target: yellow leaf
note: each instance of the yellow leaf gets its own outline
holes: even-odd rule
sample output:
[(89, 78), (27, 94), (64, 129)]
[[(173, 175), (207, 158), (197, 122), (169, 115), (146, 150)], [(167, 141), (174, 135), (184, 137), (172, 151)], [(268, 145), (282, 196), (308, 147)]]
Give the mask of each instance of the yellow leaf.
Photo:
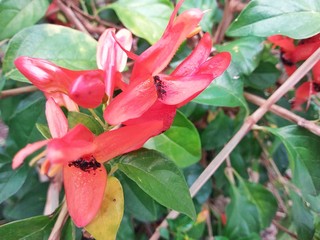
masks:
[(96, 240), (112, 240), (116, 239), (117, 232), (119, 228), (123, 216), (124, 208), (124, 203), (123, 190), (120, 181), (112, 176), (108, 178), (107, 186), (104, 195), (104, 199), (97, 215), (85, 228)]

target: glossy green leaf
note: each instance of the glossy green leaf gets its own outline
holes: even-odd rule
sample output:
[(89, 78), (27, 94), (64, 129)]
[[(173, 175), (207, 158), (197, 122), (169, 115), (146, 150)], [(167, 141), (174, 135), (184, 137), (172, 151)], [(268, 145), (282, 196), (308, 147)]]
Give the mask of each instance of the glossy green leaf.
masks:
[(259, 213), (257, 208), (254, 203), (249, 200), (240, 189), (238, 189), (234, 186), (232, 186), (231, 191), (231, 200), (230, 204), (226, 207), (227, 223), (226, 227), (223, 234), (231, 239), (240, 239), (249, 235), (254, 232), (258, 233), (260, 232)]
[(227, 143), (228, 140), (232, 137), (233, 129), (233, 123), (231, 119), (226, 115), (225, 115), (223, 111), (219, 111), (216, 116), (201, 133), (201, 139), (202, 147), (206, 150), (218, 149)]
[(147, 194), (133, 181), (129, 178), (122, 174), (117, 174), (117, 176), (121, 182), (124, 192), (124, 196), (126, 209), (132, 216), (140, 221), (145, 222), (155, 221), (159, 218), (160, 214), (159, 215), (159, 210), (160, 205)]
[(44, 124), (36, 123), (36, 127), (40, 133), (41, 133), (44, 138), (48, 139), (52, 138), (48, 125)]
[(69, 127), (70, 129), (74, 127), (78, 124), (82, 124), (84, 125), (95, 134), (98, 135), (104, 132), (104, 130), (100, 123), (93, 117), (84, 113), (78, 112), (74, 112), (70, 111), (72, 112), (68, 112), (68, 121)]
[(277, 202), (275, 198), (270, 191), (269, 191), (262, 186), (263, 185), (247, 182), (243, 182), (240, 184), (240, 188), (244, 195), (253, 203), (254, 203), (257, 208), (259, 215), (259, 220), (261, 229), (264, 229), (270, 226), (271, 222), (275, 215), (278, 207)]
[(236, 74), (243, 75), (248, 75), (253, 72), (254, 69), (258, 66), (263, 48), (263, 39), (255, 37), (247, 37), (245, 38), (241, 38), (225, 44), (216, 46), (217, 50), (220, 52), (228, 51), (232, 56), (232, 63), (236, 70)]
[(299, 239), (307, 240), (311, 240), (314, 239), (313, 236), (315, 231), (314, 226), (314, 219), (312, 214), (301, 197), (296, 194), (295, 192), (291, 192), (290, 195), (291, 198), (293, 203), (291, 210), (292, 211), (293, 221), (296, 226), (297, 232)]
[(93, 69), (97, 68), (96, 63), (96, 51), (97, 43), (94, 39), (82, 32), (69, 28), (61, 26), (48, 24), (44, 24), (40, 25), (37, 25), (24, 29), (13, 37), (9, 43), (4, 59), (3, 72), (7, 78), (9, 78), (20, 81), (28, 82), (28, 80), (20, 74), (14, 65), (14, 60), (19, 56), (27, 56), (46, 59), (66, 68), (73, 69)]
[[(204, 170), (204, 168), (198, 163), (199, 164), (195, 164), (183, 170), (186, 180), (189, 186), (191, 186), (196, 180)], [(203, 204), (208, 200), (212, 192), (212, 185), (210, 181), (207, 181), (201, 188), (198, 192), (194, 197), (197, 201), (198, 203)]]
[(285, 146), (287, 150), (290, 161), (290, 166), (292, 173), (293, 177), (292, 181), (301, 191), (305, 199), (308, 203), (308, 206), (315, 211), (320, 212), (319, 202), (320, 184), (319, 172), (320, 166), (320, 162), (319, 158), (320, 154), (320, 137), (315, 135), (311, 133), (305, 129), (295, 126), (289, 126), (281, 128), (275, 129), (271, 128), (267, 128), (267, 130), (276, 135), (282, 141)]
[(192, 8), (196, 8), (200, 9), (205, 12), (205, 13), (200, 23), (200, 25), (203, 31), (207, 32), (211, 32), (214, 23), (215, 17), (217, 14), (218, 9), (217, 2), (216, 0), (196, 0), (198, 1), (190, 0), (185, 0), (179, 11), (180, 12), (182, 12), (188, 9)]
[(249, 86), (256, 89), (261, 89), (261, 90), (265, 89), (274, 85), (278, 79), (280, 75), (279, 71), (274, 64), (266, 62), (262, 62), (253, 72), (253, 73), (248, 76), (245, 80), (245, 85)]
[(55, 222), (55, 218), (50, 217), (46, 216), (37, 216), (34, 217), (17, 221), (11, 222), (7, 224), (0, 226), (0, 236), (5, 237), (4, 239), (9, 240), (27, 240), (44, 239), (48, 239), (52, 229)]
[(239, 106), (247, 109), (247, 105), (246, 101), (243, 96), (243, 80), (236, 72), (233, 62), (229, 67), (223, 74), (223, 75), (217, 78), (197, 97), (193, 100), (194, 102), (214, 106), (235, 107)]
[(44, 16), (46, 12), (49, 5), (49, 0), (2, 0), (0, 3), (0, 40), (12, 37), (16, 33), (22, 29), (26, 27), (30, 26), (34, 24)]
[(145, 39), (151, 44), (155, 43), (161, 36), (164, 30), (168, 23), (171, 14), (173, 10), (172, 3), (168, 0), (141, 0), (137, 1), (125, 0), (118, 0), (118, 1), (108, 6), (112, 8), (116, 13), (123, 24), (135, 35)]
[(28, 168), (27, 166), (23, 166), (17, 170), (13, 170), (11, 166), (12, 163), (10, 158), (6, 155), (0, 154), (0, 203), (1, 203), (6, 200), (18, 191), (22, 186), (26, 180), (28, 173)]
[(72, 218), (68, 218), (62, 230), (61, 235), (61, 239), (66, 240), (76, 240), (76, 235), (75, 226), (71, 219)]
[[(2, 213), (5, 219), (16, 220), (23, 219), (43, 214), (44, 207), (45, 207), (47, 191), (49, 182), (39, 182), (39, 174), (31, 168), (26, 164), (22, 167), (29, 170), (29, 173), (24, 183), (17, 193), (7, 201), (5, 203), (5, 208)], [(33, 204), (36, 202), (38, 204)]]
[(301, 39), (310, 37), (320, 32), (320, 2), (317, 0), (303, 0), (299, 1), (293, 0), (280, 1), (258, 0), (252, 0), (235, 20), (228, 29), (227, 34), (230, 36), (254, 36), (265, 37), (277, 34), (285, 35), (295, 39)]
[(177, 166), (163, 154), (153, 150), (141, 150), (122, 156), (118, 165), (119, 169), (135, 182), (136, 184), (159, 203), (167, 207), (185, 214), (194, 219), (196, 215), (193, 203), (190, 195), (189, 190), (183, 175)]
[(144, 147), (156, 150), (168, 156), (172, 160), (180, 167), (186, 167), (191, 165), (195, 163), (200, 160), (201, 154), (201, 149), (200, 138), (197, 130), (193, 124), (180, 112), (177, 112), (177, 114), (172, 125), (170, 129), (163, 133), (157, 136), (152, 138), (145, 143)]
[(21, 148), (27, 144), (38, 140), (43, 139), (41, 135), (35, 126), (36, 122), (45, 123), (45, 116), (44, 112), (45, 106), (45, 101), (43, 97), (37, 93), (36, 93), (21, 101), (11, 118), (10, 118), (8, 126), (9, 126), (9, 137), (13, 139), (18, 147)]

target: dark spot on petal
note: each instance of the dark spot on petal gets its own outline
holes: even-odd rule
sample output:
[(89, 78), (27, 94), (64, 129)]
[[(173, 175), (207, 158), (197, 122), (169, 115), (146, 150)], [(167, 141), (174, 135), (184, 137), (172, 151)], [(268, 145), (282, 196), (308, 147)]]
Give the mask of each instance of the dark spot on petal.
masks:
[(158, 75), (157, 75), (153, 77), (154, 81), (154, 84), (156, 88), (158, 98), (163, 99), (163, 95), (166, 95), (166, 90), (164, 89), (165, 87), (163, 83)]
[[(73, 166), (77, 168), (80, 168), (82, 171), (90, 173), (91, 169), (92, 170), (96, 171), (95, 170), (101, 167), (101, 164), (98, 162), (97, 162), (95, 158), (92, 155), (88, 157), (82, 157), (74, 161), (70, 162), (69, 162), (68, 166), (70, 167)], [(100, 170), (101, 172), (101, 169)]]
[(318, 83), (313, 82), (313, 87), (314, 91), (319, 92), (320, 92), (320, 84)]

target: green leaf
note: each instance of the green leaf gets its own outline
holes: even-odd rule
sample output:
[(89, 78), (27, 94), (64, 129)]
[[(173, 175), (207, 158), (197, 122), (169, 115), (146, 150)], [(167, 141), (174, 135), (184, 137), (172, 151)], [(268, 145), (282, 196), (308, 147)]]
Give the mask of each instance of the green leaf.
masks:
[(159, 207), (160, 205), (156, 202), (148, 195), (133, 181), (127, 177), (123, 174), (117, 174), (117, 176), (121, 182), (124, 191), (124, 195), (126, 210), (127, 211), (132, 214), (132, 216), (140, 221), (144, 222), (148, 222), (155, 221), (159, 218)]
[(293, 203), (291, 210), (292, 211), (293, 221), (296, 226), (299, 239), (308, 240), (314, 239), (313, 236), (315, 231), (314, 226), (314, 220), (313, 216), (308, 208), (307, 208), (305, 203), (302, 198), (295, 193), (295, 192), (291, 191), (290, 194), (291, 199)]
[(41, 215), (45, 206), (48, 186), (48, 182), (39, 182), (39, 174), (35, 171), (30, 171), (31, 168), (26, 164), (23, 167), (29, 170), (28, 176), (23, 185), (19, 190), (14, 196), (10, 198), (10, 200), (5, 202), (5, 208), (3, 211), (3, 215), (6, 219), (15, 220), (27, 218), (39, 215)]
[(226, 144), (227, 141), (231, 138), (233, 131), (233, 123), (231, 119), (226, 115), (225, 115), (223, 111), (219, 111), (217, 115), (213, 121), (211, 121), (201, 134), (201, 139), (202, 147), (206, 150), (218, 149), (219, 148)]
[(270, 226), (271, 222), (274, 217), (277, 210), (277, 202), (275, 198), (272, 194), (272, 193), (265, 189), (262, 185), (248, 182), (241, 182), (240, 186), (240, 190), (243, 191), (244, 195), (253, 203), (254, 203), (257, 208), (259, 215), (259, 220), (261, 229), (264, 229)]
[(196, 215), (193, 203), (189, 191), (188, 187), (182, 173), (177, 166), (164, 155), (153, 150), (139, 150), (121, 157), (119, 164), (119, 169), (135, 182), (136, 184), (159, 203), (167, 207), (185, 214), (194, 219), (195, 219)]
[(2, 0), (0, 3), (0, 23), (1, 21), (0, 30), (0, 41), (6, 38), (10, 38), (11, 37), (22, 29), (26, 27), (30, 26), (34, 24), (44, 16), (46, 12), (49, 5), (49, 0)]
[(320, 137), (315, 135), (311, 133), (305, 129), (298, 127), (294, 125), (276, 129), (270, 128), (265, 128), (269, 131), (278, 137), (282, 141), (285, 146), (287, 150), (290, 162), (290, 166), (293, 176), (292, 180), (295, 185), (300, 189), (306, 202), (308, 206), (315, 211), (320, 212), (319, 194), (320, 192), (320, 180), (319, 176), (320, 162), (319, 158), (320, 154)]
[(71, 69), (83, 70), (88, 69), (93, 69), (97, 68), (96, 63), (96, 52), (97, 42), (89, 36), (79, 31), (73, 30), (73, 29), (61, 26), (48, 24), (44, 24), (40, 25), (37, 25), (24, 29), (13, 37), (10, 41), (4, 59), (3, 68), (3, 72), (6, 78), (9, 78), (20, 81), (29, 82), (14, 66), (14, 60), (20, 56), (26, 56), (45, 59), (51, 61), (60, 66)]
[(216, 47), (219, 52), (223, 52), (225, 51), (229, 52), (232, 56), (232, 63), (236, 70), (236, 74), (243, 75), (248, 75), (253, 72), (253, 71), (258, 65), (260, 60), (260, 56), (263, 50), (263, 39), (255, 37), (248, 37), (244, 38), (241, 38), (225, 44), (223, 45), (217, 45)]
[[(204, 168), (198, 163), (199, 164), (195, 164), (189, 167), (184, 169), (183, 171), (188, 184), (190, 186), (194, 183), (204, 170)], [(207, 181), (201, 188), (195, 196), (194, 198), (196, 199), (198, 203), (203, 204), (208, 200), (212, 192), (212, 185), (210, 181)]]
[(70, 129), (74, 127), (78, 124), (80, 124), (80, 123), (84, 125), (91, 131), (96, 135), (98, 135), (104, 132), (104, 130), (100, 123), (93, 117), (84, 113), (78, 112), (74, 112), (70, 111), (72, 112), (68, 112), (68, 121), (69, 127)]
[(214, 23), (215, 17), (217, 14), (218, 9), (217, 2), (216, 0), (196, 0), (198, 1), (190, 0), (185, 0), (179, 11), (180, 13), (188, 9), (195, 8), (201, 9), (202, 11), (206, 11), (200, 23), (201, 28), (206, 32), (211, 32)]
[(144, 147), (156, 150), (168, 156), (172, 160), (180, 167), (186, 167), (191, 165), (195, 163), (200, 160), (201, 154), (201, 149), (200, 138), (196, 128), (181, 112), (177, 112), (177, 114), (172, 125), (170, 129), (160, 135), (152, 138), (145, 143)]
[(45, 122), (45, 117), (44, 112), (45, 106), (45, 102), (44, 98), (37, 93), (35, 93), (27, 98), (20, 102), (20, 104), (12, 116), (9, 121), (9, 136), (15, 141), (16, 145), (20, 148), (24, 147), (28, 143), (33, 142), (41, 139), (42, 137), (36, 127), (36, 122)]
[(242, 237), (250, 236), (249, 235), (254, 232), (260, 233), (259, 213), (257, 208), (254, 203), (253, 203), (245, 196), (241, 190), (232, 185), (231, 192), (231, 200), (230, 204), (226, 207), (227, 223), (226, 227), (223, 234), (231, 239), (239, 239)]
[(63, 228), (61, 235), (61, 239), (66, 240), (76, 240), (76, 235), (75, 226), (71, 219), (72, 218), (68, 218)]
[(258, 89), (262, 90), (267, 88), (273, 86), (278, 79), (280, 75), (280, 71), (276, 68), (274, 64), (267, 62), (262, 62), (255, 70), (252, 74), (245, 79), (245, 85)]
[(258, 0), (252, 0), (231, 25), (227, 31), (228, 36), (253, 36), (266, 37), (277, 34), (285, 35), (295, 39), (301, 39), (310, 37), (320, 32), (320, 2), (317, 0), (303, 0), (299, 1), (293, 0), (280, 1)]
[(36, 123), (36, 127), (38, 130), (42, 135), (44, 137), (47, 139), (48, 139), (52, 138), (48, 125), (44, 124)]
[(50, 217), (46, 216), (38, 216), (30, 218), (21, 220), (8, 223), (0, 226), (0, 236), (5, 237), (6, 240), (25, 240), (48, 239), (49, 236), (55, 222), (55, 218)]
[(14, 194), (19, 190), (26, 180), (28, 173), (28, 168), (27, 166), (23, 166), (17, 170), (13, 170), (11, 166), (11, 159), (5, 155), (1, 154), (0, 155), (0, 203), (1, 203), (6, 200)]
[(135, 35), (145, 39), (151, 44), (155, 43), (161, 36), (165, 29), (168, 23), (171, 14), (173, 10), (172, 3), (168, 0), (141, 0), (137, 1), (125, 0), (120, 0), (108, 6), (115, 11), (122, 23)]
[(229, 67), (223, 74), (223, 75), (217, 78), (198, 96), (193, 100), (194, 102), (214, 106), (235, 107), (239, 106), (244, 108), (248, 113), (247, 103), (243, 96), (243, 81), (238, 74), (235, 73), (235, 70), (233, 62)]

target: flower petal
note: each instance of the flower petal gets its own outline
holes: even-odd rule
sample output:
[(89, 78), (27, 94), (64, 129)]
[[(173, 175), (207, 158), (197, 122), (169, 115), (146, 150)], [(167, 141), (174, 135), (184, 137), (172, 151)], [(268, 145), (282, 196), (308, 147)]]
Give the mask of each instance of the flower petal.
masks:
[[(125, 49), (129, 51), (132, 45), (132, 34), (126, 29), (121, 29), (114, 36), (115, 29), (111, 28), (106, 30), (99, 39), (98, 47), (97, 52), (97, 63), (99, 68), (104, 70), (106, 74), (105, 75), (105, 81), (104, 79), (106, 89), (105, 91), (108, 96), (112, 97), (114, 89), (116, 82), (116, 76), (117, 72), (123, 71), (126, 65), (127, 60), (127, 56), (126, 54), (119, 45), (120, 44)], [(114, 37), (118, 38), (116, 43), (116, 41)]]
[(158, 134), (162, 131), (163, 127), (163, 123), (160, 121), (152, 121), (150, 122), (145, 122), (141, 124), (126, 126), (110, 131), (104, 133), (98, 136), (94, 141), (96, 148), (95, 152), (93, 154), (95, 158), (98, 162), (104, 162), (110, 160), (115, 157), (122, 154), (135, 150), (141, 147), (149, 138)]
[(139, 117), (134, 119), (131, 119), (123, 123), (125, 125), (134, 125), (158, 120), (163, 122), (163, 127), (160, 131), (166, 131), (171, 125), (173, 121), (176, 114), (176, 106), (166, 105), (161, 102), (158, 99), (148, 110)]
[(51, 140), (48, 144), (47, 149), (47, 157), (51, 162), (56, 164), (58, 163), (62, 163), (66, 165), (71, 161), (78, 160), (81, 156), (93, 153), (94, 149), (93, 141), (95, 137), (93, 133), (83, 125), (79, 124), (67, 133), (64, 137), (56, 139)]
[(200, 74), (202, 75), (197, 75), (180, 77), (176, 77), (168, 76), (161, 78), (162, 83), (162, 87), (163, 95), (162, 93), (158, 100), (165, 104), (170, 105), (177, 105), (181, 106), (187, 102), (190, 101), (204, 89), (210, 84), (213, 79), (210, 74)]
[(197, 46), (192, 52), (171, 74), (171, 76), (185, 76), (190, 75), (198, 70), (199, 66), (207, 60), (211, 51), (212, 43), (212, 41), (209, 33), (206, 33), (202, 38), (198, 45)]
[(294, 50), (295, 49), (294, 40), (294, 39), (285, 36), (279, 35), (274, 35), (267, 38), (269, 42), (273, 43), (275, 46), (279, 46), (282, 50), (290, 52)]
[(95, 108), (99, 106), (102, 102), (103, 98), (105, 94), (105, 86), (103, 82), (103, 72), (99, 70), (95, 71), (93, 70), (85, 73), (76, 78), (68, 90), (69, 94), (69, 97), (79, 105), (85, 108)]
[(69, 112), (70, 111), (79, 111), (79, 108), (77, 104), (67, 95), (63, 93), (57, 92), (46, 92), (44, 93), (47, 99), (52, 98), (53, 98), (56, 103), (60, 106), (63, 106), (67, 108)]
[(27, 156), (28, 156), (39, 149), (47, 144), (47, 143), (52, 140), (42, 140), (44, 141), (40, 141), (33, 143), (27, 145), (18, 152), (14, 157), (12, 163), (12, 168), (15, 169), (19, 167), (23, 162)]
[(119, 124), (129, 119), (136, 118), (142, 115), (147, 109), (151, 107), (156, 100), (157, 99), (157, 95), (153, 80), (149, 79), (147, 81), (141, 82), (137, 84), (133, 84), (129, 85), (127, 89), (117, 96), (106, 108), (104, 113), (104, 117), (106, 121), (110, 124), (115, 125)]
[(83, 227), (87, 225), (97, 214), (102, 202), (107, 181), (107, 174), (104, 166), (102, 166), (96, 170), (84, 171), (74, 166), (64, 166), (63, 170), (64, 178), (64, 185), (66, 196), (68, 210), (71, 217), (73, 221), (77, 227)]
[(186, 38), (189, 34), (199, 23), (203, 15), (202, 11), (198, 9), (189, 9), (178, 16), (174, 21), (170, 21), (168, 26), (160, 40), (141, 54), (136, 60), (132, 72), (131, 81), (142, 81), (146, 80), (149, 76), (156, 75), (162, 71), (166, 67), (181, 44)]
[(18, 70), (37, 87), (41, 90), (47, 92), (53, 92), (57, 91), (62, 92), (66, 92), (71, 82), (67, 74), (68, 70), (60, 67), (46, 60), (41, 59), (22, 56), (17, 58), (14, 62)]
[(64, 136), (68, 131), (68, 123), (66, 118), (64, 114), (60, 108), (55, 102), (52, 98), (49, 98), (46, 103), (46, 116), (49, 128), (52, 138), (60, 138)]
[(291, 53), (291, 60), (295, 63), (300, 61), (305, 60), (313, 54), (320, 46), (320, 40), (319, 42), (315, 42), (311, 43), (303, 44), (296, 46), (295, 50)]
[(314, 89), (314, 87), (313, 82), (304, 82), (297, 88), (295, 93), (295, 97), (292, 103), (292, 109), (297, 110), (302, 110), (301, 105), (305, 102), (309, 100), (311, 95), (317, 93)]

